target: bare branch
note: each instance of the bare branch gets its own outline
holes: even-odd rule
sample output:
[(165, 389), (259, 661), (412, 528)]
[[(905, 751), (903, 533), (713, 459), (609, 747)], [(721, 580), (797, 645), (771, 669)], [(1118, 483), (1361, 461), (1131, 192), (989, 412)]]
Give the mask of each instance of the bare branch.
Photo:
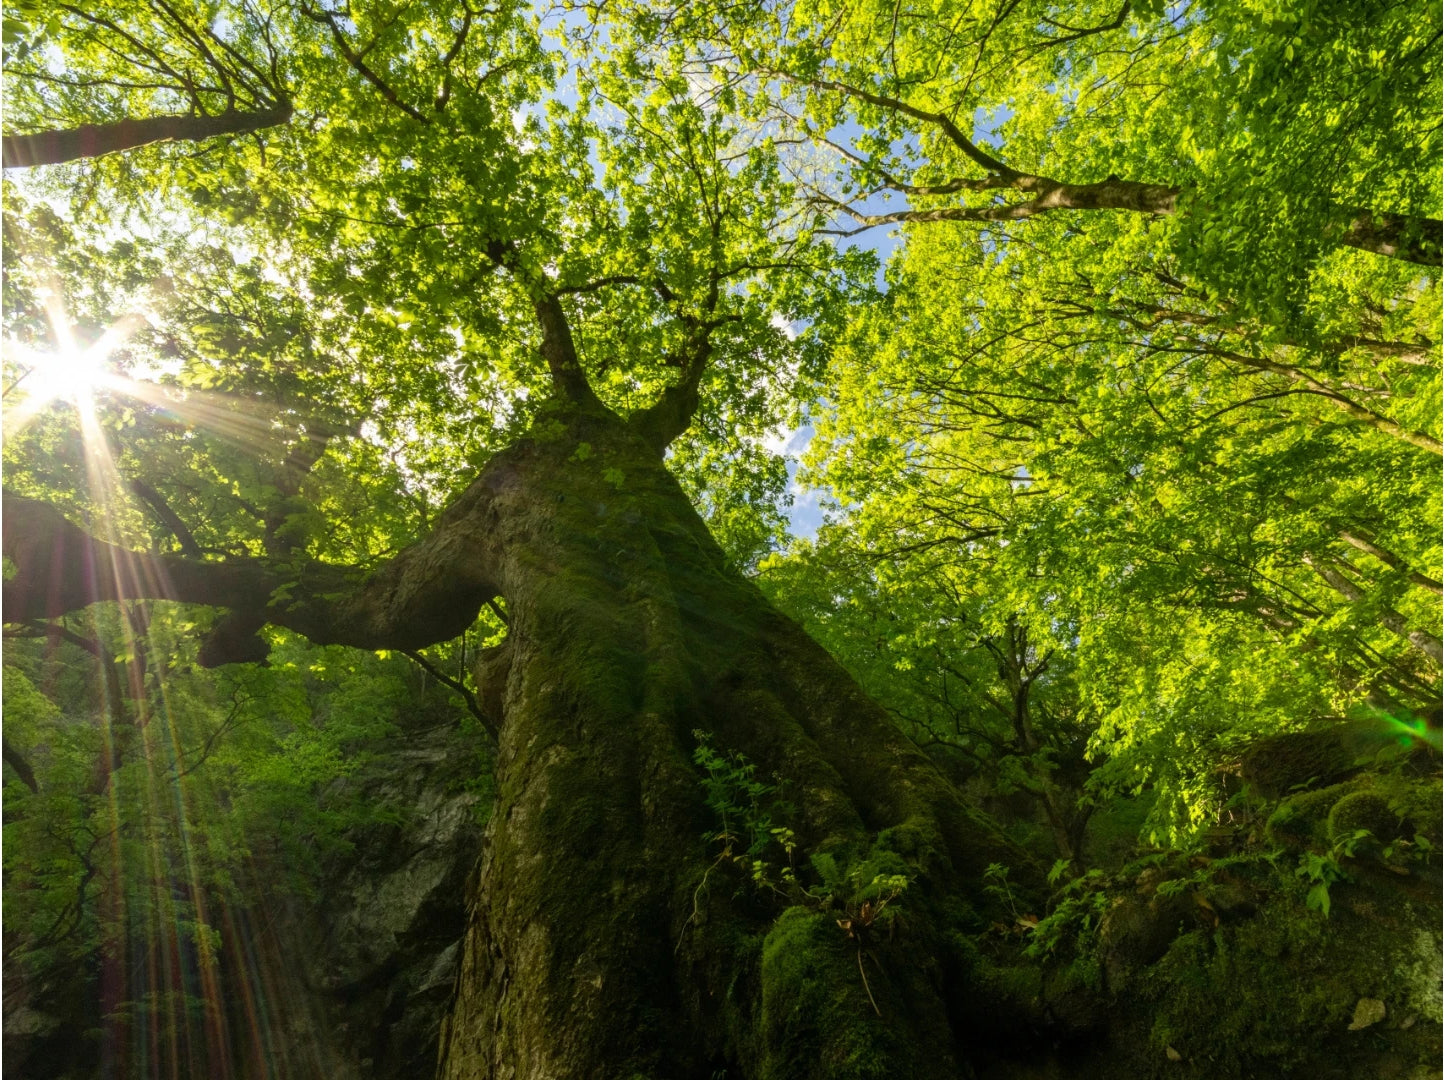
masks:
[(293, 113), (290, 101), (284, 101), (275, 107), (251, 112), (225, 112), (215, 116), (166, 116), (135, 120), (127, 119), (108, 124), (89, 124), (70, 129), (53, 130), (22, 135), (5, 135), (0, 141), (0, 155), (5, 169), (59, 163), (100, 156), (162, 141), (199, 141), (219, 136), (240, 135), (287, 123)]
[(499, 740), (500, 734), (496, 722), (482, 708), (475, 694), (461, 681), (448, 675), (416, 651), (403, 650), (405, 655), (439, 682), (449, 687), (463, 698), (468, 710), (483, 726), (495, 743)]

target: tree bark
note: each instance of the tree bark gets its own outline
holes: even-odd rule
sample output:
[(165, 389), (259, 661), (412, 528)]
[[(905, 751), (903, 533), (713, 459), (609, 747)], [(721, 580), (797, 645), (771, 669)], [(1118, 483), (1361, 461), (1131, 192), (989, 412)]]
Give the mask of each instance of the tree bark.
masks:
[(72, 129), (60, 129), (21, 135), (7, 135), (0, 139), (0, 151), (4, 168), (26, 167), (67, 162), (117, 152), (160, 141), (199, 141), (221, 135), (239, 135), (286, 123), (293, 113), (289, 101), (268, 108), (245, 112), (229, 111), (214, 116), (194, 115), (128, 119), (106, 124), (85, 124)]
[[(113, 599), (142, 592), (233, 606), (233, 617), (253, 629), (269, 619), (320, 640), (394, 649), (454, 637), (492, 594), (508, 600), (508, 638), (478, 665), (479, 698), (500, 721), (497, 799), (475, 892), (452, 1015), (439, 1052), (444, 1078), (745, 1076), (779, 1078), (967, 1075), (970, 1056), (1000, 1033), (980, 1030), (981, 1005), (970, 996), (974, 936), (1012, 918), (978, 886), (990, 863), (1010, 864), (1020, 905), (1039, 869), (961, 796), (833, 660), (732, 568), (663, 462), (646, 416), (631, 426), (593, 402), (548, 407), (528, 437), (496, 456), (425, 538), (370, 576), (319, 566), (288, 579), (263, 566), (119, 554), (29, 501), (7, 506), (5, 550), (21, 571), (6, 586), (7, 617), (40, 617), (89, 597)], [(795, 839), (791, 854), (775, 841), (744, 866), (725, 854), (694, 757), (700, 731), (719, 752), (745, 755), (755, 779), (776, 789), (760, 812)], [(872, 920), (884, 876), (906, 877), (888, 933)], [(213, 645), (213, 659), (255, 658), (224, 643)], [(151, 570), (107, 571), (130, 560), (149, 560)]]

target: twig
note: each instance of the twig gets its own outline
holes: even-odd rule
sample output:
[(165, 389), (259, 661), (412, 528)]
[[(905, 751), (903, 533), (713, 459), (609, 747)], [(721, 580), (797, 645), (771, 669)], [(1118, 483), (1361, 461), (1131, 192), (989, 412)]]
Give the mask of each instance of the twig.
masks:
[(862, 981), (870, 1002), (876, 1013), (881, 1018), (882, 1014), (872, 994), (862, 962), (862, 948), (860, 944), (856, 952), (856, 957)]

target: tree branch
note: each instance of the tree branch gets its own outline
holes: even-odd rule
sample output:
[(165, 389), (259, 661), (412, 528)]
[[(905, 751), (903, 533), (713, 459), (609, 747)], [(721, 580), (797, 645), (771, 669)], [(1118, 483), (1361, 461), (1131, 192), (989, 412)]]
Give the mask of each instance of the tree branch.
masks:
[(1304, 384), (1314, 393), (1332, 402), (1335, 406), (1354, 418), (1386, 434), (1439, 456), (1443, 449), (1440, 441), (1432, 436), (1404, 427), (1395, 421), (1363, 406), (1302, 370), (1285, 364), (1199, 343), (1189, 348), (1162, 350), (1196, 352), (1232, 360), (1254, 369), (1276, 373)]
[[(1442, 583), (1414, 569), (1402, 558), (1380, 546), (1369, 533), (1357, 526), (1346, 528), (1333, 525), (1341, 539), (1354, 548), (1372, 556), (1386, 565), (1404, 574), (1412, 583), (1437, 595), (1442, 595)], [(1297, 510), (1303, 509), (1298, 501), (1289, 495), (1282, 494), (1278, 497), (1285, 505)]]
[[(990, 174), (982, 179), (957, 178), (942, 185), (919, 186), (898, 182), (874, 164), (804, 128), (805, 133), (829, 146), (859, 166), (885, 179), (887, 187), (905, 194), (940, 195), (1005, 188), (1038, 193), (1028, 202), (982, 207), (949, 207), (868, 216), (820, 192), (821, 198), (860, 222), (861, 228), (841, 235), (852, 235), (867, 228), (904, 222), (1021, 220), (1056, 210), (1119, 210), (1160, 215), (1175, 214), (1180, 187), (1127, 180), (1112, 176), (1098, 183), (1074, 184), (1014, 170), (970, 140), (947, 113), (924, 110), (895, 98), (833, 80), (798, 76), (776, 69), (762, 69), (757, 73), (818, 90), (834, 91), (937, 127), (966, 157)], [(1327, 239), (1387, 257), (1435, 267), (1442, 266), (1443, 230), (1442, 220), (1356, 208), (1343, 211), (1351, 218), (1347, 227), (1327, 231)], [(1095, 28), (1081, 29), (1050, 23), (1078, 37), (1120, 27), (1130, 10), (1127, 2), (1112, 21)]]
[(1340, 243), (1379, 255), (1428, 266), (1441, 267), (1443, 263), (1443, 224), (1440, 219), (1417, 218), (1395, 213), (1377, 213), (1362, 209), (1339, 238)]
[(351, 48), (344, 33), (329, 12), (316, 10), (307, 5), (302, 9), (309, 19), (328, 25), (339, 53), (364, 79), (378, 89), (386, 101), (419, 123), (426, 124), (430, 122), (428, 117), (412, 106), (403, 101), (394, 89), (379, 76), (365, 61), (363, 57)]
[(1442, 595), (1443, 583), (1415, 570), (1394, 554), (1381, 548), (1368, 538), (1348, 530), (1340, 530), (1338, 534), (1343, 541), (1361, 551), (1371, 555), (1387, 565), (1405, 574), (1412, 583), (1437, 595)]
[(3, 751), (3, 760), (12, 767), (21, 781), (34, 793), (38, 794), (38, 784), (33, 770), (24, 756), (17, 751), (6, 740), (0, 739), (0, 751)]
[(3, 550), (20, 571), (3, 586), (4, 619), (19, 622), (56, 617), (97, 601), (154, 598), (230, 608), (203, 643), (199, 659), (204, 666), (265, 659), (265, 647), (255, 632), (268, 623), (293, 630), (320, 644), (342, 644), (371, 649), (415, 649), (458, 636), (475, 618), (482, 604), (500, 591), (488, 579), (487, 538), (491, 531), (491, 486), (497, 479), (486, 471), (439, 518), (434, 531), (373, 572), (319, 562), (277, 565), (265, 559), (199, 560), (131, 551), (93, 538), (42, 501), (5, 495)]
[(676, 358), (683, 373), (679, 382), (666, 388), (658, 401), (628, 418), (630, 423), (660, 454), (689, 427), (700, 402), (699, 385), (713, 351), (710, 334), (714, 324), (698, 323), (688, 347)]
[(170, 531), (180, 544), (183, 554), (191, 558), (200, 559), (204, 554), (191, 531), (154, 487), (142, 479), (134, 478), (129, 481), (129, 488), (149, 506), (163, 525)]
[(760, 69), (759, 74), (815, 89), (834, 91), (937, 126), (968, 158), (988, 171), (1005, 178), (1011, 179), (1022, 175), (986, 152), (966, 136), (946, 114), (929, 112), (910, 105), (898, 99), (868, 91), (832, 80), (804, 78), (778, 69)]
[(99, 156), (162, 141), (199, 141), (218, 136), (245, 134), (286, 123), (292, 116), (291, 102), (283, 101), (274, 107), (250, 112), (224, 112), (218, 115), (165, 116), (142, 119), (127, 119), (108, 124), (86, 124), (72, 129), (52, 130), (23, 135), (5, 135), (0, 141), (0, 152), (4, 168), (25, 167), (60, 163)]
[[(1441, 639), (1427, 632), (1410, 628), (1402, 614), (1390, 607), (1380, 607), (1377, 614), (1377, 621), (1388, 630), (1407, 641), (1420, 652), (1433, 659), (1438, 666), (1442, 663), (1443, 647)], [(1365, 600), (1365, 594), (1336, 569), (1321, 561), (1317, 561), (1307, 554), (1301, 558), (1333, 589), (1354, 604)]]
[(60, 624), (36, 620), (26, 624), (26, 632), (5, 630), (5, 636), (29, 638), (43, 637), (52, 642), (65, 641), (88, 652), (98, 659), (108, 659), (99, 640), (81, 635)]
[(911, 222), (957, 221), (992, 222), (1017, 221), (1061, 210), (1098, 211), (1113, 210), (1169, 216), (1175, 212), (1180, 189), (1172, 186), (1114, 179), (1087, 184), (1069, 184), (1042, 177), (1020, 177), (1007, 184), (991, 182), (984, 186), (1037, 193), (1034, 198), (1021, 202), (975, 207), (954, 206), (871, 215), (862, 213), (850, 206), (819, 192), (818, 198), (859, 222), (861, 228), (844, 233), (848, 235), (882, 225)]
[(547, 365), (555, 386), (567, 398), (577, 404), (590, 405), (600, 404), (583, 371), (571, 330), (558, 296), (552, 293), (534, 290), (533, 307), (542, 331), (541, 354)]
[(477, 696), (459, 680), (448, 675), (416, 651), (404, 650), (405, 655), (439, 682), (447, 686), (456, 692), (463, 698), (467, 708), (489, 734), (495, 744), (501, 738), (496, 722), (484, 712), (479, 703)]

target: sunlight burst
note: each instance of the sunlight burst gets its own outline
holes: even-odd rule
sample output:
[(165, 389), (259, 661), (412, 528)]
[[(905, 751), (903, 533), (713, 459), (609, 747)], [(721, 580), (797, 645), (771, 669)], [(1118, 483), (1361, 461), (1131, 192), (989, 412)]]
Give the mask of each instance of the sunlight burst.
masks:
[(124, 316), (112, 324), (89, 346), (77, 344), (58, 289), (52, 289), (44, 298), (46, 314), (56, 346), (53, 351), (41, 351), (12, 340), (5, 342), (6, 358), (19, 369), (19, 374), (5, 389), (5, 416), (7, 429), (12, 436), (56, 401), (67, 401), (83, 412), (90, 410), (92, 395), (99, 390), (119, 388), (130, 382), (115, 373), (109, 359), (145, 320), (134, 314)]

